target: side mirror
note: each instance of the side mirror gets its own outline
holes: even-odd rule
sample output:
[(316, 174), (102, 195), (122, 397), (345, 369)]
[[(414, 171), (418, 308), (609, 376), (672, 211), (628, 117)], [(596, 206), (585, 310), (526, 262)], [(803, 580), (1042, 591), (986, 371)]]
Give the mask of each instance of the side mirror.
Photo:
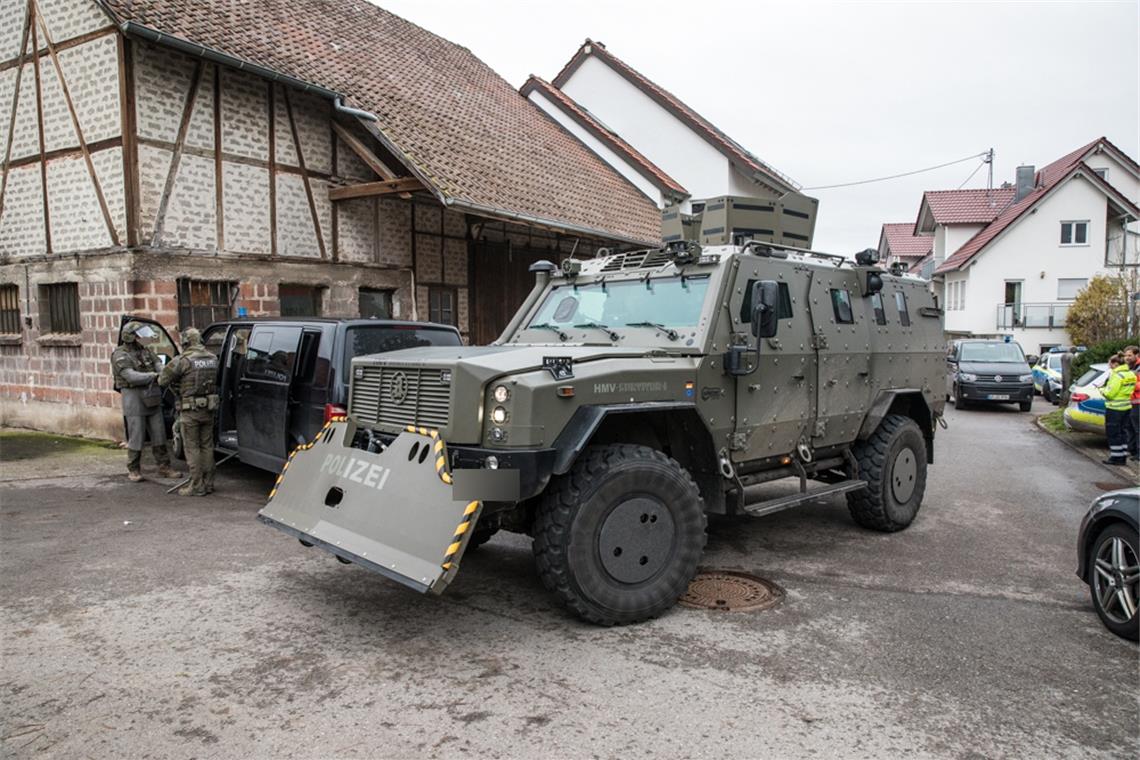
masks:
[(771, 338), (777, 334), (778, 324), (779, 289), (777, 281), (765, 280), (753, 282), (751, 296), (752, 309), (751, 318), (751, 327), (753, 336), (760, 338)]

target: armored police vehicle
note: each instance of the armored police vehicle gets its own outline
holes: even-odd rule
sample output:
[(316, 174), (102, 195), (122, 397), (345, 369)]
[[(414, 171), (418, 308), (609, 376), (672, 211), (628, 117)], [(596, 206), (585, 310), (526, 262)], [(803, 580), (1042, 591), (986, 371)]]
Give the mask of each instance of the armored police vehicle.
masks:
[[(432, 347), (354, 358), (347, 416), (331, 421), (314, 440), (293, 454), (259, 518), (284, 532), (423, 592), (440, 593), (455, 576), (465, 551), (500, 529), (530, 534), (541, 581), (580, 617), (603, 625), (645, 620), (672, 607), (694, 577), (705, 544), (707, 514), (765, 515), (843, 493), (855, 523), (879, 531), (898, 531), (913, 522), (921, 504), (944, 400), (942, 317), (924, 281), (878, 268), (873, 251), (853, 261), (770, 242), (704, 246), (681, 238), (669, 247), (534, 265), (536, 285), (495, 345), (480, 347)], [(771, 485), (790, 477), (795, 491)]]

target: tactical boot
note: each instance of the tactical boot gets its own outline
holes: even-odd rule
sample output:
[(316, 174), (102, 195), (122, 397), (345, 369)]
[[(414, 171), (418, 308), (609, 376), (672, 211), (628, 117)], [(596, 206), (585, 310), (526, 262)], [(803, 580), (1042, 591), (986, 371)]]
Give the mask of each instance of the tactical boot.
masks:
[(181, 496), (193, 496), (197, 495), (194, 490), (192, 485), (188, 484), (178, 489), (177, 493)]
[(143, 480), (143, 478), (140, 472), (135, 470), (128, 471), (128, 480), (131, 482), (139, 482)]
[(159, 477), (172, 479), (177, 478), (181, 478), (183, 474), (180, 472), (174, 469), (168, 464), (163, 464), (158, 467), (158, 473)]

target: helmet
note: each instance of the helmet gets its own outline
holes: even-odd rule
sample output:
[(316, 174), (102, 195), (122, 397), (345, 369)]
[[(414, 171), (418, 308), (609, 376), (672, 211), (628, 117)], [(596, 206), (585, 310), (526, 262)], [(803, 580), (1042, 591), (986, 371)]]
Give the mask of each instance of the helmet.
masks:
[(200, 331), (195, 328), (191, 327), (182, 332), (181, 337), (181, 344), (183, 348), (186, 348), (195, 345), (201, 345), (202, 341)]
[(130, 321), (123, 327), (121, 335), (122, 341), (125, 343), (131, 343), (136, 341), (136, 334), (143, 326), (142, 324), (136, 321)]

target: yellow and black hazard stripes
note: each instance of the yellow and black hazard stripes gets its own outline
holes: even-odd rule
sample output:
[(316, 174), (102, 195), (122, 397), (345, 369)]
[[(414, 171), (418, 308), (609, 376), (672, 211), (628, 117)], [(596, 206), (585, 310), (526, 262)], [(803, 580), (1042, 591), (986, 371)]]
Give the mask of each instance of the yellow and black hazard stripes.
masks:
[(312, 441), (298, 446), (291, 452), (276, 480), (274, 485), (269, 494), (268, 500), (272, 500), (276, 494), (279, 487), (291, 463), (298, 452), (312, 448), (322, 437), (333, 423), (346, 421), (347, 417), (343, 416), (336, 416), (330, 418), (322, 427)]
[(438, 430), (409, 425), (404, 429), (410, 433), (417, 434), (431, 438), (433, 441), (433, 451), (436, 456), (435, 467), (437, 473), (442, 481), (448, 485), (452, 485), (452, 478), (446, 467), (447, 462), (446, 449), (444, 442), (440, 437)]
[(471, 501), (466, 507), (464, 511), (462, 520), (457, 527), (453, 536), (453, 541), (447, 548), (442, 567), (446, 570), (451, 569), (454, 557), (458, 554), (462, 546), (464, 536), (469, 530), (477, 512), (480, 506), (480, 501)]

